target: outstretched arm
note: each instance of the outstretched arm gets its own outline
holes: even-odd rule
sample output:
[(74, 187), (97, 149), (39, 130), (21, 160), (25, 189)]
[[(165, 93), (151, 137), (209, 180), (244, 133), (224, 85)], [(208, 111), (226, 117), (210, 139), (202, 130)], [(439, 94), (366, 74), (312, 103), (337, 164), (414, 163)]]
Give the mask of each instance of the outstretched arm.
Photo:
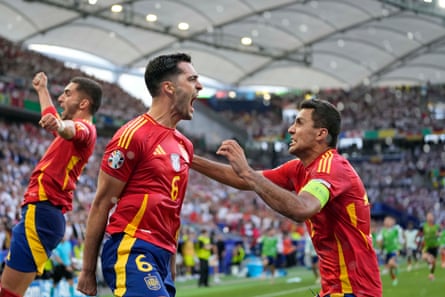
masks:
[(279, 213), (297, 222), (302, 222), (311, 217), (322, 209), (320, 200), (308, 192), (303, 190), (297, 195), (293, 192), (287, 190), (275, 184), (268, 179), (260, 172), (253, 170), (248, 164), (243, 150), (237, 142), (233, 140), (225, 140), (217, 151), (218, 154), (226, 157), (230, 163), (233, 173), (243, 180), (246, 187), (256, 192), (266, 204)]
[(70, 139), (75, 136), (75, 131), (74, 122), (70, 120), (62, 120), (58, 114), (56, 109), (52, 101), (49, 91), (47, 87), (47, 76), (42, 72), (38, 72), (34, 77), (32, 82), (33, 86), (36, 91), (38, 95), (41, 111), (42, 116), (39, 123), (43, 128), (51, 132), (55, 135), (59, 134), (62, 137), (66, 139)]
[(191, 168), (219, 182), (233, 187), (242, 190), (251, 190), (251, 189), (245, 180), (244, 180), (237, 175), (230, 165), (224, 164), (220, 162), (210, 160), (206, 158), (196, 155), (194, 155), (192, 164)]
[(107, 223), (109, 211), (117, 201), (125, 185), (125, 183), (107, 174), (101, 170), (99, 173), (97, 190), (96, 195), (89, 213), (86, 230), (85, 243), (82, 270), (80, 274), (77, 289), (81, 292), (89, 296), (94, 296), (97, 294), (96, 271), (97, 261), (102, 240), (105, 232), (105, 228)]

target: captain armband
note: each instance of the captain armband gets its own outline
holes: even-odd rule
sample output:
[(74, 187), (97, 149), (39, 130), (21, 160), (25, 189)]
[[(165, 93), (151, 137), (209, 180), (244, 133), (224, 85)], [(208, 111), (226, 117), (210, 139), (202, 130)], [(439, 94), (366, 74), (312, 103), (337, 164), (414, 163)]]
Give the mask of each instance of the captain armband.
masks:
[(320, 201), (321, 207), (322, 208), (325, 206), (329, 199), (330, 194), (328, 189), (327, 186), (320, 181), (318, 180), (311, 180), (302, 188), (300, 192), (304, 191), (309, 193), (315, 197)]

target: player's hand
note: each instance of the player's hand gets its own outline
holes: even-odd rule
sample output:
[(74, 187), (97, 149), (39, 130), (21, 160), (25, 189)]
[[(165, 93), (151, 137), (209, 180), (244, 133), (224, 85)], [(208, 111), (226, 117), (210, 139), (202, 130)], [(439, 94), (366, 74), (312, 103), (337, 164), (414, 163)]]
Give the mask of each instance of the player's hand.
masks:
[(37, 92), (42, 89), (46, 89), (47, 87), (47, 77), (44, 72), (38, 72), (34, 77), (32, 81), (32, 84), (34, 88)]
[(64, 124), (61, 119), (60, 120), (57, 116), (48, 113), (48, 114), (43, 115), (40, 120), (39, 123), (40, 126), (48, 131), (59, 131)]
[(218, 149), (216, 153), (223, 156), (227, 158), (234, 171), (241, 177), (242, 177), (251, 170), (250, 166), (248, 164), (244, 151), (238, 143), (234, 140), (225, 140)]
[(91, 272), (81, 271), (79, 275), (77, 287), (77, 290), (84, 294), (88, 296), (96, 296), (97, 294), (97, 285), (96, 276), (94, 272)]

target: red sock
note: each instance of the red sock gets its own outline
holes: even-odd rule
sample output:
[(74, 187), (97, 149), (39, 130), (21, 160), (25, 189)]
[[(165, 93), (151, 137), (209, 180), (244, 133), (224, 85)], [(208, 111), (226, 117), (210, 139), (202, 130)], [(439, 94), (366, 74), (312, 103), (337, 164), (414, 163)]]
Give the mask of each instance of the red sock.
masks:
[(12, 292), (7, 289), (3, 288), (0, 288), (0, 297), (21, 297), (21, 296), (16, 294)]

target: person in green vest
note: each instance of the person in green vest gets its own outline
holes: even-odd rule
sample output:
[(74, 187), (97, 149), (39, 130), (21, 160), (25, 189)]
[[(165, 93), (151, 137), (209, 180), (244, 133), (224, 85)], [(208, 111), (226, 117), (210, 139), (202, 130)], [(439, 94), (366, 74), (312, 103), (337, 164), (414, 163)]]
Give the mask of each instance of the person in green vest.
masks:
[(403, 233), (401, 227), (397, 225), (394, 217), (389, 215), (385, 217), (383, 224), (383, 228), (378, 236), (378, 241), (381, 249), (384, 254), (385, 268), (389, 273), (391, 277), (392, 281), (392, 285), (398, 285), (397, 273), (398, 275), (398, 267), (397, 258), (403, 245)]
[(231, 266), (232, 274), (237, 275), (239, 275), (241, 271), (241, 266), (245, 256), (245, 251), (242, 242), (238, 242), (235, 246), (232, 252)]
[(266, 231), (265, 235), (260, 238), (261, 248), (261, 256), (263, 260), (264, 272), (264, 276), (267, 276), (268, 272), (272, 278), (275, 276), (276, 264), (277, 257), (278, 251), (278, 238), (273, 227), (269, 227)]
[(209, 259), (211, 255), (212, 246), (208, 230), (203, 228), (197, 240), (198, 249), (197, 247), (197, 254), (199, 261), (200, 265), (199, 276), (198, 287), (203, 287), (201, 286), (208, 287), (209, 285), (209, 273), (210, 275), (209, 266)]
[(422, 227), (424, 240), (423, 247), (423, 258), (428, 262), (429, 268), (429, 276), (428, 276), (430, 280), (434, 280), (435, 278), (434, 274), (436, 265), (436, 259), (438, 254), (439, 244), (440, 226), (435, 223), (435, 218), (433, 212), (428, 212), (426, 216), (426, 220)]
[(370, 227), (371, 231), (372, 245), (375, 251), (376, 251), (376, 255), (378, 263), (380, 266), (383, 262), (383, 260), (381, 258), (382, 252), (381, 254), (380, 245), (378, 239), (378, 237), (380, 233), (380, 226), (375, 219), (371, 219), (371, 223)]
[(441, 257), (441, 267), (444, 268), (445, 268), (445, 227), (444, 229), (445, 220), (443, 223), (442, 221), (442, 226), (439, 238), (439, 253)]

